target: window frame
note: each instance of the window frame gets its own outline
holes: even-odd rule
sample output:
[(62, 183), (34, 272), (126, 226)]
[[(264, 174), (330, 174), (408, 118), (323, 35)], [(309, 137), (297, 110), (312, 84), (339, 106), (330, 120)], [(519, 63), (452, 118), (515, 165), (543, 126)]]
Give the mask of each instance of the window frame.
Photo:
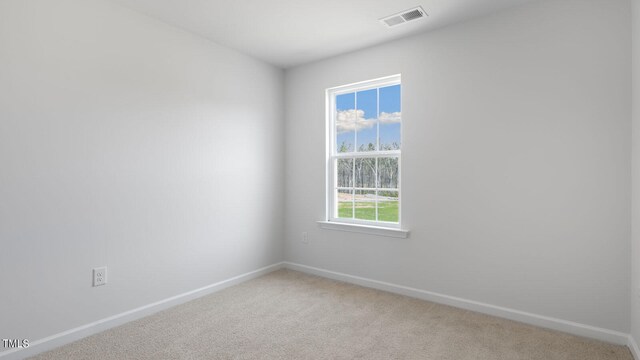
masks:
[[(367, 227), (379, 229), (391, 229), (398, 230), (402, 228), (402, 192), (401, 188), (402, 176), (402, 135), (403, 131), (402, 120), (400, 124), (400, 150), (379, 150), (380, 135), (379, 128), (376, 134), (377, 151), (357, 152), (357, 142), (352, 153), (338, 153), (336, 139), (336, 97), (340, 95), (397, 85), (402, 85), (400, 74), (330, 88), (326, 89), (326, 168), (326, 191), (325, 195), (326, 205), (326, 223), (335, 224), (354, 225), (360, 227)], [(397, 188), (388, 191), (398, 191), (398, 223), (375, 220), (368, 220), (352, 218), (337, 218), (337, 204), (335, 192), (337, 188), (337, 173), (335, 163), (340, 159), (372, 158), (376, 159), (394, 157), (398, 159), (398, 173)], [(380, 188), (378, 183), (378, 174), (376, 173), (376, 191), (385, 190)], [(360, 190), (354, 182), (352, 188), (354, 192)], [(376, 219), (378, 214), (377, 205), (378, 199), (376, 195)], [(354, 135), (357, 140), (357, 128)], [(400, 101), (402, 102), (402, 87)], [(399, 105), (402, 113), (402, 104)]]

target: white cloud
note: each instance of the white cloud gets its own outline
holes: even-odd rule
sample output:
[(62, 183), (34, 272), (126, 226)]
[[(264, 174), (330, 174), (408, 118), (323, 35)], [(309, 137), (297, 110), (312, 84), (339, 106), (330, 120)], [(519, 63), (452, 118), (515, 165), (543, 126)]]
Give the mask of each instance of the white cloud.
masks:
[(391, 113), (382, 112), (379, 117), (379, 120), (381, 124), (387, 124), (400, 123), (401, 121), (401, 112), (397, 112)]
[[(371, 128), (376, 125), (376, 118), (366, 119), (364, 117), (364, 111), (360, 110), (350, 109), (351, 110), (338, 111), (336, 120), (337, 132), (342, 133), (357, 130), (362, 130)], [(379, 120), (381, 124), (385, 124), (400, 123), (401, 119), (401, 112), (387, 113), (384, 112), (380, 114)]]
[(342, 133), (351, 131), (372, 128), (376, 124), (374, 119), (364, 119), (364, 110), (358, 110), (352, 109), (350, 110), (338, 111), (337, 115), (336, 124), (338, 133)]

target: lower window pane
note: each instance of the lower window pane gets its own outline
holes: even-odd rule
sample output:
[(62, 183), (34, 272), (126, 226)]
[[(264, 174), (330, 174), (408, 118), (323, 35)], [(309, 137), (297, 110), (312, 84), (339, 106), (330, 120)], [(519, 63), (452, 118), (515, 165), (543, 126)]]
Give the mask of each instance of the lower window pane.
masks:
[(374, 221), (376, 220), (375, 195), (375, 191), (367, 190), (355, 190), (355, 218), (362, 220), (369, 220)]
[(376, 188), (376, 158), (363, 158), (361, 159), (355, 159), (355, 187), (368, 188)]
[(397, 157), (390, 157), (386, 158), (382, 157), (378, 159), (378, 183), (380, 188), (398, 188), (398, 176), (399, 172), (398, 159)]
[(337, 218), (353, 218), (353, 195), (352, 190), (337, 190), (336, 196), (337, 198)]
[(399, 202), (398, 191), (383, 191), (378, 191), (378, 221), (393, 222), (397, 223), (399, 220)]
[(353, 159), (337, 159), (337, 187), (353, 187)]

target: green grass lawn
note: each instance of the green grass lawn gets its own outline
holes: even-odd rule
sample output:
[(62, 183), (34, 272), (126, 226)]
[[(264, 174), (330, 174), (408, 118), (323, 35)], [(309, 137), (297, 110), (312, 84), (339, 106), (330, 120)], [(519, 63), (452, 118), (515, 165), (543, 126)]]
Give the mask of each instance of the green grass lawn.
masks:
[[(378, 203), (378, 221), (398, 222), (398, 201), (382, 201)], [(375, 202), (355, 202), (355, 218), (362, 220), (371, 220), (375, 221)], [(348, 202), (339, 202), (338, 215), (341, 218), (352, 218), (352, 203)]]

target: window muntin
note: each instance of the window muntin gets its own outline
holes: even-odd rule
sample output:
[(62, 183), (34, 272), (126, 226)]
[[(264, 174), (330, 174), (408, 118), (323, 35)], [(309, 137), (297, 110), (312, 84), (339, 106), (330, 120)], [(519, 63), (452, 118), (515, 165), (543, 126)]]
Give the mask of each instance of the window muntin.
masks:
[(329, 221), (357, 223), (388, 227), (400, 227), (400, 193), (401, 139), (401, 88), (400, 75), (327, 90), (329, 138), (328, 154), (327, 217)]

